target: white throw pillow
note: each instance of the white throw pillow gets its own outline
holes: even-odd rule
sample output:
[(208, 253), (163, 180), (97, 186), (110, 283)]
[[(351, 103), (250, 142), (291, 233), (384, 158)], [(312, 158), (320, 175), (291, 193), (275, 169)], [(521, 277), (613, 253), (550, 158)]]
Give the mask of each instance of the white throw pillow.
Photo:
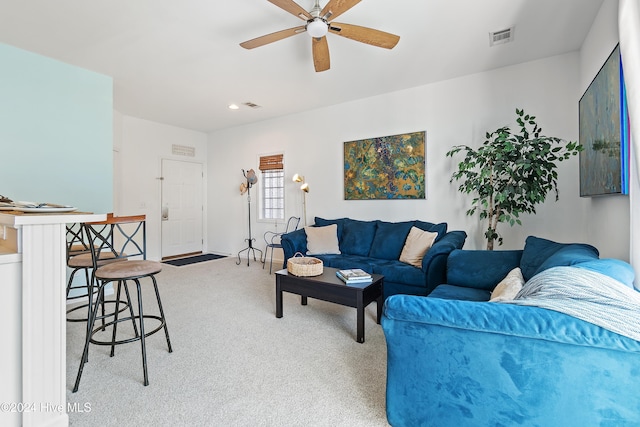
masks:
[(407, 237), (399, 259), (399, 261), (412, 265), (418, 268), (422, 268), (422, 261), (424, 256), (431, 247), (439, 234), (436, 232), (430, 232), (422, 230), (416, 227), (412, 227)]
[(340, 254), (338, 238), (337, 237), (337, 224), (333, 224), (328, 226), (318, 227), (305, 227), (304, 229), (307, 236), (307, 255), (332, 254)]
[(517, 294), (522, 288), (525, 282), (519, 267), (516, 267), (508, 273), (506, 277), (496, 286), (491, 295), (490, 302), (503, 301), (509, 301), (514, 299)]

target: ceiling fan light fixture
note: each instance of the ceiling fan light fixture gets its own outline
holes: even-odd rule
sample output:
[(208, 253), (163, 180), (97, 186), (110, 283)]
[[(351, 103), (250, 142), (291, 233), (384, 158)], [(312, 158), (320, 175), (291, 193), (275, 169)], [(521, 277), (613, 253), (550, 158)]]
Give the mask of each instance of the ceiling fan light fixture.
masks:
[(315, 18), (308, 22), (306, 26), (307, 31), (311, 37), (315, 38), (319, 38), (323, 37), (327, 34), (328, 30), (328, 24), (321, 18)]

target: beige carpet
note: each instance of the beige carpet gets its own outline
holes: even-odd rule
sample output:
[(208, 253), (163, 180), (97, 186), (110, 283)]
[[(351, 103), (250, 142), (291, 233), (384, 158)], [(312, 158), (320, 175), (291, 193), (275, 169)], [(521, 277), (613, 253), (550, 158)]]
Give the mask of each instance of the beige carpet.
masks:
[[(356, 324), (356, 309), (310, 299), (308, 306), (301, 306), (299, 296), (284, 293), (284, 318), (275, 318), (275, 277), (258, 263), (236, 265), (234, 257), (181, 267), (164, 265), (158, 280), (174, 352), (168, 353), (164, 333), (158, 332), (147, 339), (149, 386), (144, 387), (139, 342), (118, 346), (115, 357), (109, 358), (108, 347), (92, 345), (78, 393), (71, 393), (78, 368), (84, 337), (84, 324), (67, 323), (67, 398), (72, 407), (83, 410), (70, 413), (70, 425), (78, 426), (387, 426), (385, 411), (386, 351), (383, 331), (375, 322), (376, 303), (367, 306), (365, 324), (365, 344), (355, 342)], [(151, 286), (145, 286), (143, 299), (148, 312), (157, 311)]]

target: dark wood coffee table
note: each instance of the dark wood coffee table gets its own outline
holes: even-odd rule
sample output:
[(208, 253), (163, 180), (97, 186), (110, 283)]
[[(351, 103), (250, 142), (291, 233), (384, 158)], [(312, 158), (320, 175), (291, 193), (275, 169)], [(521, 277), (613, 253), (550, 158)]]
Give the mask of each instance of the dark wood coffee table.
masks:
[(306, 306), (308, 297), (356, 308), (357, 312), (357, 342), (363, 343), (365, 339), (364, 328), (364, 308), (375, 300), (377, 304), (377, 323), (380, 323), (383, 302), (382, 289), (384, 276), (377, 274), (373, 274), (371, 283), (346, 284), (336, 276), (336, 268), (324, 267), (322, 275), (310, 277), (302, 277), (291, 274), (285, 269), (276, 272), (276, 317), (280, 319), (283, 315), (282, 292), (288, 292), (301, 295), (301, 304)]

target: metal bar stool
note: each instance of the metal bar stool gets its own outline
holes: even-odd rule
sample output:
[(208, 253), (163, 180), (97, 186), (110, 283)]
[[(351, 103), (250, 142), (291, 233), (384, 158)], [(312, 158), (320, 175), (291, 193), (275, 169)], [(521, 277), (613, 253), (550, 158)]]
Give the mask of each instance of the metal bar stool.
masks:
[[(67, 242), (66, 247), (67, 267), (71, 269), (70, 277), (67, 284), (66, 295), (67, 302), (86, 298), (88, 302), (67, 309), (67, 322), (88, 322), (92, 308), (92, 304), (97, 292), (97, 287), (94, 287), (93, 276), (91, 273), (94, 267), (92, 258), (90, 245), (83, 224), (77, 223), (67, 225), (66, 230)], [(110, 253), (102, 253), (98, 261), (99, 266), (114, 262), (126, 260), (126, 257), (115, 257)], [(73, 283), (75, 276), (80, 270), (84, 270), (85, 283), (77, 284)], [(72, 315), (81, 309), (86, 309), (86, 316), (80, 317)], [(105, 312), (104, 305), (102, 305), (102, 318), (106, 317)], [(108, 214), (110, 219), (114, 214)], [(115, 301), (107, 301), (111, 304)]]
[[(145, 387), (149, 384), (148, 377), (145, 338), (163, 329), (165, 334), (169, 353), (173, 352), (155, 275), (161, 271), (161, 263), (146, 260), (146, 224), (144, 215), (139, 216), (117, 217), (110, 216), (103, 222), (83, 224), (91, 245), (91, 252), (94, 268), (95, 283), (98, 288), (97, 300), (91, 313), (82, 356), (73, 392), (77, 392), (88, 354), (90, 344), (102, 345), (111, 347), (110, 357), (114, 357), (116, 345), (140, 341)], [(102, 327), (95, 328), (95, 322), (99, 317), (97, 307), (104, 302), (104, 287), (110, 283), (116, 283), (115, 309), (112, 320), (108, 322)], [(141, 284), (141, 279), (149, 278), (153, 285), (159, 312), (159, 315), (144, 314)], [(117, 334), (118, 324), (130, 320), (132, 324), (134, 337), (118, 339)], [(129, 316), (119, 318), (122, 288), (126, 294)], [(137, 292), (137, 315), (134, 310), (129, 289), (129, 282), (135, 283)], [(114, 258), (127, 260), (101, 265), (97, 265), (102, 254), (109, 254)], [(151, 331), (145, 333), (145, 323), (149, 320), (154, 320), (159, 324)], [(112, 326), (111, 337), (103, 339), (95, 335)]]
[[(89, 306), (95, 295), (93, 294), (89, 298), (90, 276), (89, 271), (93, 267), (90, 254), (90, 249), (89, 244), (85, 236), (84, 228), (80, 222), (66, 225), (66, 235), (67, 239), (66, 246), (66, 265), (72, 270), (67, 284), (66, 295), (67, 302), (72, 300), (87, 298), (88, 302), (84, 304), (67, 309), (67, 321), (72, 322), (87, 322), (89, 315), (83, 318), (71, 317), (70, 314), (74, 312)], [(79, 270), (84, 270), (85, 276), (85, 283), (78, 285), (74, 285), (73, 281), (76, 274)], [(75, 293), (76, 290), (82, 290), (78, 293)], [(92, 310), (88, 307), (87, 313)]]

